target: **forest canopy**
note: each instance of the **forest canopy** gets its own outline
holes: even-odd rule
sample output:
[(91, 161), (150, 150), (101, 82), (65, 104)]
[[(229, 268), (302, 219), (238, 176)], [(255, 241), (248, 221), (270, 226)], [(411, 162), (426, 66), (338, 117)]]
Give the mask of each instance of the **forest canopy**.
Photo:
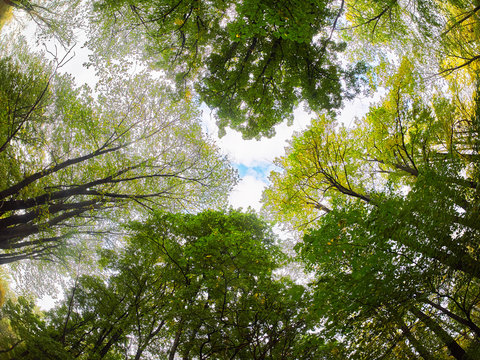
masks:
[[(480, 360), (480, 78), (480, 3), (476, 0), (329, 0), (295, 1), (244, 0), (233, 3), (221, 0), (108, 0), (80, 1), (0, 0), (0, 265), (0, 357), (7, 359), (333, 359), (437, 359)], [(294, 113), (301, 106), (313, 116), (308, 128), (293, 135), (283, 155), (277, 158), (262, 197), (262, 212), (228, 208), (228, 196), (239, 179), (235, 167), (205, 130), (200, 109), (211, 109), (222, 137), (228, 128), (240, 132), (245, 139), (274, 137), (277, 124), (295, 122)], [(64, 279), (55, 285), (63, 294), (49, 310), (39, 310), (35, 293), (19, 295), (7, 280), (10, 275), (29, 275), (32, 268), (41, 278)], [(96, 75), (96, 88), (81, 84), (64, 71), (80, 42), (89, 56), (87, 65)], [(8, 30), (21, 16), (36, 25), (36, 43), (24, 40), (25, 29)], [(347, 120), (341, 110), (352, 100), (370, 96), (368, 111), (355, 110)]]

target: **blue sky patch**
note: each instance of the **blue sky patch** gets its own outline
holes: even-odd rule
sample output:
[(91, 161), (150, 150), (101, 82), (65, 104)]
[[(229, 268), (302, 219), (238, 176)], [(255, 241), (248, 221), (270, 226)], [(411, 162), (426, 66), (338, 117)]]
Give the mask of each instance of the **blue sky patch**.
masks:
[(259, 180), (264, 182), (268, 182), (268, 178), (270, 171), (275, 170), (278, 168), (271, 163), (265, 163), (259, 164), (255, 166), (247, 166), (243, 164), (239, 163), (234, 163), (233, 165), (238, 171), (241, 178), (247, 176), (252, 176)]

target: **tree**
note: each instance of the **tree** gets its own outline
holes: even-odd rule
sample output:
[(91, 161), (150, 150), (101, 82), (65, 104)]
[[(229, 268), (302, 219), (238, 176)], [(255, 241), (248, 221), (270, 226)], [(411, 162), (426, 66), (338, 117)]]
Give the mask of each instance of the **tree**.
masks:
[(409, 353), (417, 353), (427, 360), (448, 352), (458, 359), (474, 357), (478, 343), (478, 318), (469, 310), (477, 300), (480, 272), (477, 216), (478, 194), (478, 95), (460, 102), (454, 97), (436, 94), (428, 98), (422, 90), (421, 79), (408, 61), (403, 61), (397, 74), (390, 77), (388, 94), (352, 127), (340, 126), (326, 116), (318, 118), (305, 133), (296, 137), (286, 155), (277, 162), (284, 172), (271, 175), (272, 185), (264, 193), (265, 208), (278, 220), (288, 221), (304, 231), (303, 241), (297, 246), (300, 261), (316, 275), (312, 283), (315, 294), (317, 311), (324, 317), (324, 336), (343, 339), (348, 358), (407, 358)]
[[(297, 245), (298, 257), (315, 276), (311, 284), (315, 294), (314, 310), (324, 318), (322, 336), (328, 338), (339, 337), (349, 350), (348, 358), (407, 358), (406, 352), (411, 351), (422, 353), (424, 358), (434, 358), (444, 353), (446, 348), (462, 359), (469, 346), (478, 346), (478, 317), (471, 317), (468, 311), (460, 312), (455, 304), (463, 303), (465, 309), (473, 306), (478, 296), (478, 279), (451, 270), (404, 246), (395, 243), (374, 225), (381, 221), (360, 204), (351, 204), (347, 207), (338, 205), (318, 221), (316, 228), (305, 233), (303, 241)], [(461, 284), (467, 284), (460, 293), (452, 289)], [(451, 305), (455, 312), (450, 313), (445, 307), (445, 303)], [(443, 295), (443, 302), (438, 300), (439, 294)], [(474, 349), (469, 354), (476, 354)]]
[(447, 20), (440, 37), (441, 38), (438, 57), (440, 60), (440, 74), (446, 77), (452, 82), (462, 84), (474, 83), (477, 78), (480, 57), (478, 56), (479, 42), (478, 44), (479, 24), (479, 15), (480, 5), (475, 1), (467, 1), (463, 2), (449, 2), (443, 5), (443, 11), (446, 15)]
[[(405, 64), (392, 79), (392, 90), (380, 106), (371, 109), (365, 119), (352, 129), (337, 127), (326, 116), (313, 123), (312, 128), (293, 141), (293, 146), (278, 164), (286, 171), (272, 174), (272, 185), (264, 194), (267, 205), (283, 219), (295, 219), (297, 225), (314, 220), (320, 214), (329, 212), (336, 199), (363, 202), (379, 219), (378, 226), (384, 225), (384, 230), (396, 241), (446, 265), (478, 277), (480, 268), (475, 250), (470, 251), (478, 230), (473, 210), (478, 200), (476, 190), (478, 175), (475, 169), (477, 142), (469, 143), (463, 132), (476, 133), (476, 113), (472, 114), (469, 120), (460, 119), (446, 109), (456, 109), (446, 98), (434, 98), (432, 108), (423, 102), (415, 92), (413, 85), (416, 79)], [(472, 168), (473, 172), (462, 175), (465, 168)], [(405, 187), (409, 187), (411, 191), (404, 195)], [(434, 217), (441, 221), (432, 223)]]
[[(381, 73), (387, 67), (396, 67), (402, 57), (408, 56), (418, 72), (422, 72), (428, 80), (428, 88), (444, 87), (446, 82), (459, 93), (464, 92), (461, 98), (469, 97), (477, 82), (478, 68), (478, 35), (478, 13), (479, 7), (477, 1), (441, 1), (420, 0), (408, 2), (394, 1), (377, 1), (374, 6), (368, 2), (356, 1), (350, 14), (347, 6), (347, 18), (353, 17), (352, 25), (341, 33), (354, 50), (353, 57), (363, 59), (370, 63), (378, 64), (376, 68)], [(371, 82), (377, 86), (378, 73), (372, 72)], [(367, 20), (362, 14), (377, 14)], [(366, 31), (365, 26), (370, 27), (371, 31)], [(389, 76), (391, 70), (386, 73)]]
[(202, 101), (216, 110), (221, 135), (227, 126), (242, 132), (245, 138), (272, 136), (274, 132), (273, 126), (285, 120), (293, 121), (293, 108), (304, 100), (312, 110), (331, 110), (340, 107), (343, 99), (356, 93), (359, 77), (366, 70), (363, 63), (343, 68), (337, 58), (337, 54), (343, 51), (345, 46), (333, 38), (331, 29), (343, 11), (330, 1), (296, 2), (280, 1), (242, 1), (233, 5), (223, 1), (112, 1), (96, 1), (94, 19), (96, 29), (92, 44), (99, 55), (105, 52), (105, 37), (115, 48), (123, 42), (122, 32), (133, 33), (135, 47), (143, 42), (148, 54), (155, 64), (175, 78), (178, 90), (187, 95), (195, 87)]
[[(353, 30), (354, 34), (361, 38), (368, 39), (368, 42), (378, 45), (396, 43), (406, 43), (415, 41), (419, 38), (434, 38), (438, 33), (444, 24), (446, 14), (441, 4), (431, 0), (418, 0), (406, 3), (395, 0), (381, 0), (373, 3), (366, 0), (358, 1), (347, 1), (346, 10), (346, 18), (347, 22), (346, 27), (342, 30)], [(459, 3), (454, 0), (443, 2), (448, 4)], [(351, 34), (353, 32), (349, 31), (347, 33)]]
[[(61, 304), (48, 313), (37, 327), (38, 321), (20, 322), (22, 310), (11, 303), (5, 312), (23, 343), (12, 351), (12, 356), (30, 357), (43, 350), (45, 356), (56, 356), (54, 351), (67, 353), (64, 358), (114, 358), (118, 356), (130, 356), (136, 359), (162, 356), (171, 360), (178, 354), (184, 358), (260, 358), (279, 359), (298, 353), (297, 343), (305, 347), (303, 332), (313, 327), (313, 317), (298, 310), (309, 305), (309, 298), (304, 288), (285, 279), (274, 280), (272, 275), (283, 259), (270, 229), (253, 214), (245, 214), (232, 210), (227, 213), (209, 211), (193, 215), (155, 213), (146, 223), (133, 223), (127, 247), (120, 252), (104, 250), (103, 264), (108, 278), (84, 276), (76, 281)], [(47, 344), (56, 344), (52, 349)], [(35, 316), (28, 310), (28, 316)]]
[(74, 88), (71, 76), (57, 74), (55, 66), (44, 66), (42, 57), (20, 53), (2, 58), (0, 63), (1, 99), (1, 145), (2, 169), (0, 234), (0, 246), (4, 251), (0, 256), (2, 264), (26, 258), (49, 258), (54, 249), (65, 243), (66, 237), (94, 232), (103, 219), (122, 217), (127, 208), (131, 215), (142, 208), (198, 209), (223, 203), (227, 192), (235, 181), (234, 172), (212, 143), (203, 136), (196, 112), (191, 104), (170, 102), (166, 89), (145, 73), (132, 76), (123, 81), (116, 79), (103, 81), (97, 99), (92, 99), (88, 87)]
[[(379, 64), (379, 59), (390, 62), (385, 54), (401, 57), (408, 54), (430, 73), (450, 73), (469, 65), (475, 66), (477, 43), (475, 36), (477, 8), (474, 1), (461, 2), (453, 0), (440, 3), (430, 0), (403, 2), (394, 0), (370, 1), (336, 1), (294, 2), (248, 1), (238, 2), (233, 6), (226, 2), (156, 1), (147, 0), (129, 1), (115, 1), (103, 0), (95, 2), (93, 36), (90, 44), (95, 50), (98, 62), (110, 57), (125, 43), (129, 43), (120, 56), (126, 52), (147, 53), (147, 57), (177, 81), (177, 90), (189, 96), (194, 87), (202, 101), (215, 110), (221, 134), (229, 127), (241, 131), (246, 138), (274, 135), (273, 127), (286, 119), (291, 122), (293, 108), (303, 101), (311, 110), (328, 112), (340, 108), (343, 99), (356, 94), (367, 69), (362, 60), (355, 64), (351, 58), (348, 66), (340, 66), (340, 59), (347, 58), (342, 53), (345, 48), (356, 49), (357, 57), (371, 64)], [(433, 47), (425, 48), (424, 43), (431, 43)], [(111, 46), (112, 52), (105, 44), (105, 39)], [(437, 58), (433, 68), (431, 58)]]

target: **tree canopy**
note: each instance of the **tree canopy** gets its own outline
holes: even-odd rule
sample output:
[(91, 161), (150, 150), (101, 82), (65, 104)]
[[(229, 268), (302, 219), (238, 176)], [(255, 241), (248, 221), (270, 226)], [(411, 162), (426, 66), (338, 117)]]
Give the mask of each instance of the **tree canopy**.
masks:
[[(126, 52), (144, 53), (150, 62), (167, 72), (175, 80), (179, 93), (189, 96), (195, 90), (201, 100), (216, 111), (220, 134), (224, 134), (226, 126), (239, 131), (247, 138), (273, 135), (275, 125), (287, 120), (291, 124), (293, 109), (303, 102), (313, 111), (331, 112), (341, 107), (344, 100), (356, 95), (366, 79), (366, 59), (376, 62), (385, 52), (398, 51), (400, 47), (412, 49), (419, 60), (434, 57), (443, 63), (441, 72), (449, 73), (475, 64), (478, 59), (476, 41), (465, 34), (477, 32), (477, 7), (474, 2), (447, 1), (440, 3), (428, 0), (405, 2), (387, 0), (383, 1), (337, 1), (327, 0), (303, 2), (299, 1), (241, 1), (233, 4), (223, 1), (169, 1), (133, 0), (117, 1), (99, 0), (94, 2), (94, 36), (90, 42), (100, 62)], [(359, 47), (360, 59), (346, 66), (341, 62), (342, 52)], [(433, 48), (425, 50), (424, 41), (432, 42)]]
[(166, 89), (144, 72), (120, 81), (106, 79), (101, 91), (94, 100), (88, 87), (76, 88), (70, 76), (57, 74), (60, 63), (45, 66), (41, 57), (26, 53), (7, 56), (0, 59), (0, 97), (2, 101), (0, 154), (2, 158), (0, 246), (4, 251), (0, 256), (0, 263), (6, 263), (25, 258), (49, 257), (55, 247), (63, 244), (66, 237), (98, 230), (99, 224), (106, 230), (108, 218), (120, 218), (128, 205), (128, 212), (160, 208), (175, 210), (186, 209), (200, 209), (221, 204), (235, 180), (234, 172), (212, 143), (202, 133), (196, 110), (190, 104), (170, 102)]
[(221, 133), (228, 127), (241, 131), (245, 138), (272, 136), (274, 132), (273, 126), (287, 119), (290, 123), (293, 119), (293, 109), (304, 100), (312, 110), (330, 110), (340, 108), (343, 99), (356, 93), (359, 77), (365, 70), (365, 65), (361, 62), (350, 67), (343, 67), (336, 55), (344, 50), (345, 44), (332, 36), (331, 28), (343, 11), (329, 1), (243, 1), (232, 4), (222, 1), (95, 1), (95, 9), (103, 30), (95, 39), (107, 38), (116, 45), (124, 39), (117, 35), (126, 29), (135, 34), (136, 43), (142, 42), (153, 62), (175, 78), (178, 90), (183, 93), (189, 93), (195, 88), (201, 100), (215, 109)]
[(133, 359), (158, 357), (174, 359), (178, 353), (183, 358), (258, 358), (278, 359), (298, 353), (304, 339), (303, 333), (314, 326), (310, 315), (298, 311), (298, 305), (307, 306), (310, 300), (305, 289), (285, 279), (273, 279), (273, 273), (281, 264), (284, 258), (269, 227), (254, 215), (231, 211), (227, 213), (208, 211), (193, 215), (157, 213), (144, 223), (137, 222), (130, 225), (130, 235), (125, 248), (120, 251), (105, 250), (101, 261), (105, 272), (112, 274), (108, 277), (84, 276), (77, 278), (61, 303), (41, 317), (32, 310), (32, 305), (24, 299), (19, 299), (18, 303), (9, 302), (4, 310), (11, 320), (15, 335), (11, 341), (15, 344), (20, 341), (11, 351), (13, 357), (20, 356), (26, 359), (44, 357), (59, 359), (79, 358), (84, 359), (118, 358), (126, 354)]
[[(480, 171), (479, 0), (324, 0), (302, 1), (243, 0), (232, 3), (220, 0), (98, 0), (88, 1), (0, 0), (0, 27), (4, 31), (9, 7), (38, 25), (37, 43), (52, 40), (64, 47), (64, 58), (46, 42), (46, 54), (33, 51), (14, 30), (0, 38), (0, 265), (0, 357), (8, 359), (317, 359), (354, 360), (437, 359), (476, 360), (480, 353)], [(241, 132), (246, 139), (274, 136), (276, 124), (293, 122), (293, 111), (302, 106), (314, 116), (309, 127), (293, 137), (276, 163), (263, 197), (263, 219), (252, 211), (226, 210), (228, 194), (238, 177), (213, 140), (204, 135), (199, 111), (205, 104), (213, 110), (222, 135), (230, 128)], [(64, 294), (50, 310), (39, 310), (36, 297), (17, 296), (5, 280), (9, 273), (27, 278), (31, 268), (54, 285), (54, 273), (33, 266), (63, 261), (70, 266), (62, 275)], [(81, 38), (97, 78), (96, 88), (75, 85), (74, 78), (63, 71)], [(359, 94), (372, 95), (368, 111), (350, 107), (348, 118), (340, 109)], [(290, 230), (282, 241), (271, 228), (280, 225)], [(27, 265), (11, 269), (6, 263)]]
[(347, 358), (407, 358), (409, 352), (418, 353), (424, 359), (443, 358), (447, 352), (457, 359), (468, 359), (478, 352), (478, 319), (474, 308), (478, 293), (480, 262), (478, 248), (478, 141), (479, 107), (477, 91), (472, 98), (452, 98), (448, 94), (432, 93), (428, 99), (422, 91), (421, 78), (408, 60), (404, 60), (398, 70), (388, 81), (389, 90), (381, 102), (371, 107), (367, 115), (348, 128), (325, 115), (314, 121), (306, 132), (294, 138), (286, 156), (276, 162), (283, 170), (271, 175), (272, 184), (264, 193), (265, 208), (278, 220), (291, 223), (304, 230), (303, 242), (296, 245), (299, 257), (315, 275), (313, 286), (320, 312), (325, 318), (325, 330), (334, 336), (342, 333)]

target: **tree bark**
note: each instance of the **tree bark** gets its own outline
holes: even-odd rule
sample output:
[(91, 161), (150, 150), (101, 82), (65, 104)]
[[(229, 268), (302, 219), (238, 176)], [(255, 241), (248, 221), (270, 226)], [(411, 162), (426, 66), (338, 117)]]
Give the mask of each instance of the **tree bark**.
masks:
[(407, 325), (402, 321), (404, 320), (398, 320), (401, 330), (403, 334), (409, 341), (415, 349), (420, 355), (424, 360), (436, 360), (434, 356), (419, 342), (411, 332)]
[(181, 336), (183, 331), (183, 327), (184, 319), (182, 318), (179, 322), (179, 327), (177, 331), (176, 332), (174, 341), (170, 350), (168, 360), (174, 360), (175, 358), (175, 354), (179, 345)]
[(413, 314), (431, 330), (445, 345), (448, 349), (451, 356), (458, 360), (472, 360), (468, 354), (465, 351), (448, 332), (443, 329), (436, 321), (426, 314), (420, 310), (413, 306), (408, 310)]

